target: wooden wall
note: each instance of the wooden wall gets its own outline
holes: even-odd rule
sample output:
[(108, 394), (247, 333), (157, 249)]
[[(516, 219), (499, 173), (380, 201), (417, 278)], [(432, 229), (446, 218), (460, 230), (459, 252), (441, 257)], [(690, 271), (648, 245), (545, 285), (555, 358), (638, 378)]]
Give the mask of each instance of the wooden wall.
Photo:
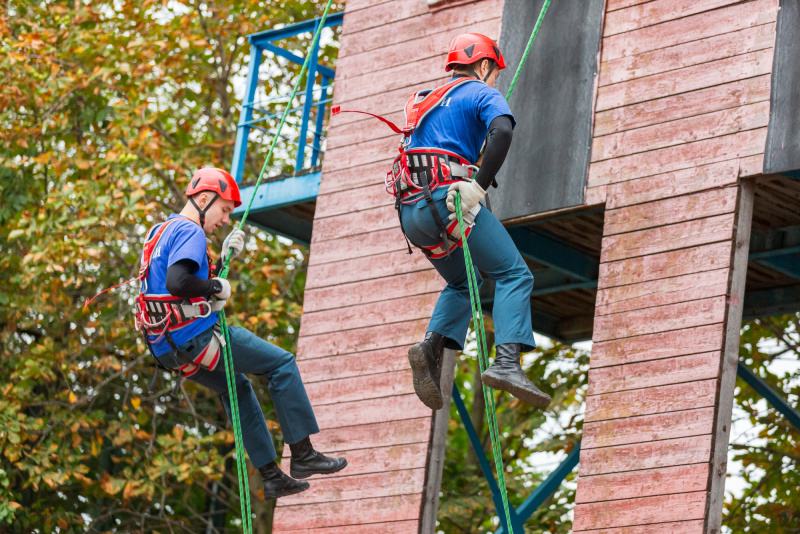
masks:
[(728, 442), (752, 204), (752, 187), (740, 178), (761, 173), (768, 121), (777, 0), (607, 0), (587, 197), (606, 205), (590, 374), (574, 521), (574, 532), (628, 534), (719, 532)]
[[(311, 440), (322, 452), (345, 455), (350, 465), (340, 476), (310, 478), (311, 489), (297, 496), (279, 500), (275, 518), (275, 532), (300, 532), (348, 534), (376, 533), (392, 534), (425, 532), (420, 526), (433, 414), (415, 397), (407, 356), (407, 347), (423, 338), (433, 306), (443, 284), (419, 251), (408, 257), (391, 197), (384, 190), (383, 177), (397, 151), (398, 136), (378, 121), (346, 113), (331, 119), (319, 197), (317, 201), (297, 359), (322, 431)], [(481, 0), (462, 7), (430, 9), (426, 0), (347, 0), (333, 104), (381, 114), (401, 123), (403, 105), (414, 90), (434, 87), (448, 78), (443, 70), (447, 48), (454, 35), (474, 30), (498, 38), (503, 0)], [(438, 491), (428, 499), (434, 507)], [(435, 476), (435, 464), (427, 476)]]

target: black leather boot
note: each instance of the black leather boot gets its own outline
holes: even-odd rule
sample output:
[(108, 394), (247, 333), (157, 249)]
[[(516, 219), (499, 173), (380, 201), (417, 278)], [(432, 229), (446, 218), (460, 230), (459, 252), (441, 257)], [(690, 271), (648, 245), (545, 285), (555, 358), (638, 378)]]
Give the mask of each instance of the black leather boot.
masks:
[(271, 462), (266, 465), (258, 469), (262, 477), (264, 484), (264, 499), (276, 499), (282, 497), (299, 493), (309, 489), (310, 485), (308, 482), (295, 480), (282, 472), (276, 462)]
[(439, 380), (441, 358), (446, 338), (435, 332), (427, 332), (424, 341), (409, 348), (408, 357), (412, 369), (414, 390), (421, 401), (428, 407), (434, 410), (440, 410), (443, 406), (443, 400)]
[(545, 407), (551, 403), (551, 397), (540, 390), (530, 381), (521, 367), (520, 356), (521, 345), (517, 343), (508, 343), (496, 346), (496, 358), (492, 364), (482, 375), (482, 382), (492, 389), (505, 391), (532, 406)]
[(297, 443), (289, 445), (291, 450), (292, 455), (290, 467), (290, 473), (293, 478), (300, 479), (304, 479), (316, 474), (331, 474), (343, 470), (347, 465), (347, 461), (343, 458), (336, 458), (328, 457), (314, 450), (309, 437), (306, 438)]

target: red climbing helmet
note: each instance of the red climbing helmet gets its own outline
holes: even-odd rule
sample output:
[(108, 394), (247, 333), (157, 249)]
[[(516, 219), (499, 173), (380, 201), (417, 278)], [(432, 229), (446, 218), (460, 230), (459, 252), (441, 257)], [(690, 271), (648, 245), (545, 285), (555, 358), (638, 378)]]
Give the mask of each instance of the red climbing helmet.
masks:
[(507, 68), (502, 54), (494, 41), (484, 35), (476, 33), (468, 33), (457, 36), (451, 43), (449, 51), (445, 70), (449, 72), (457, 65), (468, 65), (476, 62), (482, 59), (489, 59), (494, 60), (500, 70)]
[(193, 176), (187, 188), (186, 193), (187, 197), (191, 197), (194, 195), (204, 191), (209, 191), (217, 193), (221, 199), (234, 201), (235, 207), (239, 207), (242, 203), (238, 186), (231, 174), (219, 168), (204, 168), (197, 171)]

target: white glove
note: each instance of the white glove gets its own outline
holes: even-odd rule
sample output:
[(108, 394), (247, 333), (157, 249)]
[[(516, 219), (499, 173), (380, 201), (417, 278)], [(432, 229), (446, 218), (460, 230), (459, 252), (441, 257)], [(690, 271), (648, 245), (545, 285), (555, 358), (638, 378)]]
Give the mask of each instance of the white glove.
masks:
[(237, 228), (228, 235), (224, 241), (222, 249), (222, 258), (224, 259), (228, 257), (229, 252), (233, 252), (232, 258), (236, 257), (240, 254), (244, 247), (244, 242), (245, 234), (242, 230)]
[(215, 293), (216, 297), (221, 300), (227, 300), (231, 295), (231, 286), (230, 282), (226, 279), (222, 278), (216, 278), (214, 279), (220, 283), (222, 288), (219, 292)]
[(446, 199), (446, 204), (448, 209), (451, 213), (448, 220), (455, 220), (457, 217), (455, 212), (456, 210), (455, 200), (457, 191), (461, 193), (461, 206), (462, 214), (466, 215), (470, 211), (485, 197), (486, 191), (478, 184), (474, 181), (461, 181), (451, 184), (448, 189), (448, 193)]

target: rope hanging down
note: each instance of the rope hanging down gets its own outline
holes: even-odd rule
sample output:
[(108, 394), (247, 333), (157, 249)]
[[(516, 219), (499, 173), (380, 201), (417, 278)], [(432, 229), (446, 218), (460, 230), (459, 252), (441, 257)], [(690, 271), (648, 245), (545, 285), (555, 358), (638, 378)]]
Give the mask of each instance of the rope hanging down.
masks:
[[(489, 365), (484, 323), (475, 271), (468, 246), (467, 239), (463, 239), (462, 245), (466, 267), (474, 327), (476, 332), (479, 366), (482, 375)], [(498, 484), (501, 494), (508, 533), (513, 534), (513, 528), (506, 489), (502, 453), (499, 443), (499, 432), (497, 424), (495, 404), (493, 391), (482, 383), (484, 398), (489, 400), (485, 405), (492, 448), (498, 479)], [(551, 0), (545, 1), (522, 58), (506, 95), (506, 100), (509, 100), (526, 61)], [(466, 236), (461, 205), (461, 193), (457, 192), (455, 201), (456, 213), (461, 234)]]
[[(222, 350), (231, 407), (231, 418), (234, 430), (238, 480), (240, 489), (240, 498), (243, 533), (252, 534), (252, 517), (249, 490), (238, 405), (238, 394), (236, 388), (233, 366), (229, 330), (224, 309), (219, 312), (220, 326), (226, 342)], [(261, 171), (255, 185), (255, 191), (258, 188), (268, 167), (282, 129), (286, 122), (290, 110), (307, 70), (312, 56), (312, 52), (318, 43), (332, 4), (333, 0), (328, 0), (326, 7), (318, 24), (308, 53), (303, 64), (286, 109), (283, 114)], [(225, 258), (223, 270), (219, 273), (219, 278), (226, 278), (229, 271), (232, 254)], [(252, 195), (238, 228), (242, 230), (256, 195)], [(310, 78), (306, 83), (314, 83)]]

